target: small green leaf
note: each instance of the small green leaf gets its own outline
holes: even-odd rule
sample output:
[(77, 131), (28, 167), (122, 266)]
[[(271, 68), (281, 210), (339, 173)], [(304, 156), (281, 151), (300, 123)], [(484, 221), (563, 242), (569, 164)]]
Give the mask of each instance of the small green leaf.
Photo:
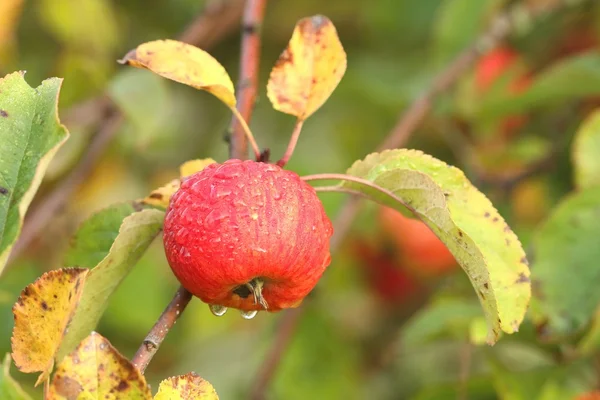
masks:
[(66, 266), (74, 266), (92, 268), (105, 258), (108, 254), (119, 232), (121, 225), (126, 217), (135, 212), (134, 208), (131, 204), (125, 203), (110, 206), (96, 213), (82, 223), (72, 240), (71, 246), (66, 255), (65, 262)]
[(10, 370), (11, 358), (9, 354), (7, 354), (4, 359), (2, 367), (2, 371), (0, 374), (0, 399), (5, 400), (31, 400), (31, 398), (10, 375)]
[(161, 230), (165, 212), (153, 209), (147, 209), (130, 215), (124, 219), (119, 229), (119, 233), (111, 247), (107, 256), (95, 267), (88, 274), (83, 294), (57, 356), (58, 361), (75, 348), (75, 346), (95, 328), (108, 303), (110, 297), (144, 253), (148, 247)]
[(136, 400), (151, 400), (151, 393), (144, 377), (139, 370), (114, 348), (108, 340), (97, 333), (93, 332), (82, 341), (75, 350), (62, 360), (58, 366), (49, 389), (49, 398), (59, 400), (81, 399), (86, 400), (98, 399), (115, 400), (119, 399)]
[(581, 189), (600, 185), (600, 110), (595, 110), (583, 123), (576, 133), (572, 149), (572, 159), (574, 170), (574, 179), (577, 187)]
[(52, 78), (45, 81), (36, 89), (31, 88), (24, 80), (23, 73), (16, 72), (0, 79), (0, 255), (0, 274), (8, 259), (10, 251), (20, 232), (24, 216), (39, 186), (49, 163), (68, 135), (66, 128), (59, 123), (57, 111), (58, 96), (62, 80), (57, 78)]
[(472, 185), (461, 171), (419, 151), (400, 149), (371, 154), (362, 161), (358, 161), (348, 170), (347, 174), (365, 179), (388, 191), (389, 194), (371, 187), (347, 181), (342, 185), (359, 191), (380, 203), (406, 212), (405, 206), (427, 224), (449, 249), (467, 274), (482, 304), (488, 324), (488, 343), (493, 344), (498, 339), (501, 330), (507, 333), (516, 333), (524, 317), (530, 298), (530, 283), (526, 257), (519, 240), (487, 198)]
[(532, 304), (532, 317), (535, 323), (544, 327), (544, 332), (548, 337), (566, 335), (576, 332), (589, 323), (600, 303), (600, 291), (597, 286), (600, 281), (600, 247), (597, 242), (600, 235), (600, 225), (597, 220), (600, 215), (600, 187), (593, 187), (570, 195), (560, 203), (536, 234), (533, 240), (534, 263), (532, 267), (535, 272), (534, 285), (535, 289)]

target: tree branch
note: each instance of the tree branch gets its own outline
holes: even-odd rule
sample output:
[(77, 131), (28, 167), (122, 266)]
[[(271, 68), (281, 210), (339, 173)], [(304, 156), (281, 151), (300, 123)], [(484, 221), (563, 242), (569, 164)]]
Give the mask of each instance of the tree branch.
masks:
[[(481, 55), (493, 49), (511, 33), (512, 24), (511, 19), (513, 8), (496, 17), (488, 30), (475, 40), (473, 44), (464, 50), (445, 68), (435, 77), (430, 86), (400, 117), (388, 135), (378, 147), (377, 151), (404, 146), (408, 140), (431, 110), (435, 98), (453, 86), (456, 82), (472, 65)], [(257, 382), (252, 393), (252, 400), (263, 400), (270, 383), (274, 378), (277, 367), (293, 336), (295, 330), (283, 328), (297, 326), (305, 308), (299, 308), (286, 312), (281, 318), (280, 326), (283, 327), (278, 332), (273, 345), (258, 372)], [(360, 211), (361, 201), (360, 197), (354, 196), (348, 199), (341, 208), (334, 223), (334, 235), (331, 240), (330, 249), (332, 253), (338, 250), (350, 228), (356, 215)], [(534, 18), (566, 5), (561, 3), (552, 7), (536, 6), (526, 10), (530, 19)], [(521, 3), (512, 7), (524, 7)], [(520, 18), (525, 14), (520, 13)]]
[(133, 365), (143, 373), (164, 340), (167, 334), (174, 325), (182, 312), (184, 311), (192, 298), (192, 294), (182, 287), (180, 287), (175, 296), (163, 312), (156, 323), (145, 338), (142, 344), (132, 359)]
[[(249, 126), (254, 108), (258, 89), (258, 82), (260, 55), (261, 46), (260, 33), (266, 5), (266, 0), (247, 0), (243, 16), (242, 29), (242, 37), (239, 78), (237, 90), (237, 109), (245, 121)], [(233, 118), (228, 132), (229, 144), (229, 152), (230, 158), (246, 159), (248, 151), (247, 145), (248, 145), (245, 133), (237, 119)]]
[[(79, 186), (88, 176), (111, 142), (123, 122), (123, 118), (120, 112), (105, 94), (95, 99), (89, 100), (79, 106), (75, 106), (67, 112), (66, 123), (75, 122), (82, 124), (88, 122), (103, 121), (78, 163), (73, 169), (44, 199), (40, 201), (38, 206), (29, 212), (26, 219), (20, 236), (11, 253), (10, 260), (16, 259), (49, 223), (53, 216), (60, 212)], [(192, 44), (205, 48), (213, 46), (220, 40), (235, 30), (243, 9), (244, 0), (214, 0), (209, 2), (205, 9), (180, 36), (180, 40)]]

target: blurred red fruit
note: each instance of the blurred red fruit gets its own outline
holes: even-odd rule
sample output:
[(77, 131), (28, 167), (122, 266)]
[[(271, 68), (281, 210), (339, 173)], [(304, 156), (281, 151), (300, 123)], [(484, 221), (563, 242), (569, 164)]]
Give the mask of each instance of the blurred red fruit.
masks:
[(453, 271), (457, 268), (457, 264), (453, 256), (440, 239), (433, 233), (429, 227), (419, 220), (406, 217), (396, 210), (386, 207), (381, 207), (380, 212), (380, 219), (382, 227), (386, 233), (390, 236), (391, 240), (399, 249), (403, 263), (419, 274), (427, 276), (437, 276)]
[(263, 310), (274, 311), (297, 306), (314, 287), (330, 262), (329, 240), (333, 232), (332, 226), (314, 189), (306, 183), (295, 173), (270, 164), (248, 161), (230, 160), (222, 164), (213, 164), (183, 181), (180, 188), (172, 197), (166, 214), (164, 226), (164, 245), (167, 258), (175, 275), (185, 288), (208, 304), (236, 308), (244, 311)]
[(600, 400), (600, 391), (593, 391), (595, 392), (591, 392), (584, 394), (580, 395), (574, 399), (577, 400)]
[[(521, 60), (521, 56), (515, 51), (507, 47), (500, 47), (482, 56), (476, 66), (475, 73), (475, 83), (477, 90), (481, 93), (485, 93), (512, 67)], [(527, 117), (523, 115), (513, 115), (505, 118), (501, 124), (501, 131), (506, 138), (510, 138), (527, 123)], [(518, 77), (509, 84), (508, 88), (510, 95), (517, 95), (522, 93), (528, 89), (531, 85), (532, 79), (529, 73)]]
[(391, 254), (386, 253), (385, 251), (376, 249), (362, 240), (353, 244), (352, 248), (357, 258), (364, 268), (362, 271), (368, 284), (372, 291), (383, 304), (390, 305), (398, 305), (406, 303), (422, 290), (420, 283), (398, 264)]

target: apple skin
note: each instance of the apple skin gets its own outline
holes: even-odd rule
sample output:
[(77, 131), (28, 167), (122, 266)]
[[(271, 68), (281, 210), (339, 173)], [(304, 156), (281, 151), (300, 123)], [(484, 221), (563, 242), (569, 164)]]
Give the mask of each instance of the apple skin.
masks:
[[(315, 191), (295, 173), (271, 164), (251, 161), (229, 160), (222, 164), (212, 164), (183, 181), (179, 190), (172, 197), (165, 216), (163, 241), (167, 259), (175, 276), (185, 288), (205, 303), (235, 308), (245, 311), (259, 310), (276, 311), (297, 306), (314, 287), (330, 262), (329, 240), (333, 233), (333, 228)], [(247, 287), (260, 286), (258, 293), (266, 303), (261, 304)]]
[(419, 220), (406, 217), (399, 212), (389, 207), (380, 207), (379, 217), (382, 228), (388, 235), (390, 239), (399, 250), (402, 264), (416, 273), (423, 276), (440, 276), (456, 270), (458, 266), (454, 257), (444, 244), (433, 232), (426, 224)]

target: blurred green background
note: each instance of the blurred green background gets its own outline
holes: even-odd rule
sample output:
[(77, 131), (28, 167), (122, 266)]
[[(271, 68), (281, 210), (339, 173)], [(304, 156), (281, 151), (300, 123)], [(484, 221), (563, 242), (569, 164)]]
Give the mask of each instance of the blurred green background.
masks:
[[(205, 1), (33, 0), (1, 0), (0, 11), (0, 75), (25, 69), (27, 82), (34, 87), (49, 76), (65, 77), (59, 107), (72, 136), (54, 160), (31, 208), (35, 208), (85, 153), (98, 125), (86, 123), (87, 109), (75, 114), (72, 108), (106, 94), (126, 116), (118, 134), (77, 194), (0, 278), (0, 355), (10, 351), (11, 308), (21, 290), (46, 270), (60, 267), (71, 234), (88, 215), (112, 203), (140, 198), (177, 175), (177, 167), (187, 159), (211, 157), (221, 162), (227, 158), (227, 146), (223, 139), (232, 115), (213, 96), (116, 63), (125, 53), (144, 41), (177, 37), (206, 6)], [(375, 253), (386, 237), (378, 222), (376, 205), (367, 205), (356, 219), (351, 236), (336, 254), (325, 276), (303, 307), (307, 309), (268, 392), (269, 399), (534, 399), (565, 399), (598, 386), (599, 380), (592, 356), (574, 360), (563, 357), (572, 342), (543, 343), (531, 323), (525, 322), (519, 334), (502, 338), (493, 349), (479, 343), (483, 315), (467, 278), (459, 271), (425, 282), (421, 293), (397, 304), (382, 296), (366, 271), (377, 266), (371, 257), (355, 253), (356, 242)], [(524, 17), (506, 43), (519, 57), (505, 69), (489, 91), (478, 91), (475, 69), (470, 70), (451, 91), (437, 97), (434, 109), (406, 146), (421, 149), (462, 169), (491, 198), (528, 249), (530, 235), (557, 201), (572, 188), (569, 149), (572, 136), (584, 117), (595, 107), (600, 90), (600, 3), (585, 1), (546, 16), (531, 25)], [(305, 1), (275, 0), (268, 2), (264, 24), (259, 97), (251, 126), (259, 145), (270, 148), (273, 160), (283, 154), (295, 120), (272, 109), (266, 96), (266, 84), (272, 65), (286, 45), (297, 19), (314, 14), (326, 14), (335, 24), (348, 56), (348, 71), (329, 101), (305, 123), (303, 133), (288, 168), (302, 174), (345, 171), (353, 162), (374, 150), (394, 125), (401, 112), (428, 87), (434, 76), (463, 48), (473, 42), (502, 8), (519, 3), (526, 6), (557, 1), (449, 0)], [(214, 317), (205, 305), (195, 298), (167, 338), (146, 373), (154, 389), (162, 378), (193, 370), (212, 383), (222, 399), (246, 399), (257, 372), (276, 335), (281, 315), (261, 313), (249, 322), (231, 310), (222, 318)], [(159, 239), (118, 290), (98, 329), (127, 357), (131, 357), (178, 287), (165, 259)], [(209, 50), (237, 81), (240, 32), (238, 23)], [(510, 179), (551, 153), (555, 152), (548, 169), (515, 183)], [(539, 84), (529, 91), (512, 93), (511, 82), (523, 73)], [(322, 194), (327, 211), (333, 220), (345, 195)], [(33, 377), (13, 372), (32, 391)], [(524, 122), (506, 128), (507, 119), (518, 115)], [(21, 9), (11, 15), (9, 2)]]

